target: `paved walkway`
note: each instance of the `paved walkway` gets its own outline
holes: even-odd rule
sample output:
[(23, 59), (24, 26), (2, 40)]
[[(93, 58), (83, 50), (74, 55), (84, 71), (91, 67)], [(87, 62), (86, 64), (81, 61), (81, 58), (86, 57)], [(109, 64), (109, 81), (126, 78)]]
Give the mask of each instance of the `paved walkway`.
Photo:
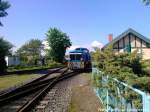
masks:
[(82, 75), (76, 76), (73, 80), (72, 78), (74, 84), (72, 86), (72, 91), (71, 100), (69, 108), (69, 112), (100, 112), (98, 111), (102, 108), (101, 107), (99, 100), (96, 96), (93, 90), (92, 84), (91, 82), (91, 78), (89, 74), (80, 74)]

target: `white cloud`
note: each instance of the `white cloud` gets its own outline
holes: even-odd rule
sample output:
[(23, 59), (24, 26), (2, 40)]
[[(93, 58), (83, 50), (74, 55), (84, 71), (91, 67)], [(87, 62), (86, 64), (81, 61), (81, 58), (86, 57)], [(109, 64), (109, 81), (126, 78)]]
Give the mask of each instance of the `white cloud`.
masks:
[(103, 44), (98, 41), (94, 40), (96, 41), (94, 41), (90, 44), (86, 44), (78, 45), (73, 45), (69, 48), (67, 49), (66, 54), (68, 54), (70, 52), (68, 51), (75, 50), (75, 48), (77, 48), (81, 47), (89, 49), (91, 51), (95, 50), (92, 48), (96, 47), (101, 48), (103, 47)]
[(79, 47), (82, 47), (78, 45), (72, 45), (71, 47), (66, 50), (70, 51), (73, 50)]
[(96, 41), (94, 41), (91, 43), (91, 47), (95, 47), (102, 48), (103, 46), (103, 44), (98, 41), (94, 40)]

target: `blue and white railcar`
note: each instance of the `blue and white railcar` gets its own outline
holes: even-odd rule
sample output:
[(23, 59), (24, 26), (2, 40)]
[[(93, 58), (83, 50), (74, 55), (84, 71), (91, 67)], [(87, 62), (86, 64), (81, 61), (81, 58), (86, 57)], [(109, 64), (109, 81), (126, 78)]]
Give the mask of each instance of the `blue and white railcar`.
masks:
[(85, 70), (89, 69), (90, 71), (91, 67), (91, 58), (89, 52), (90, 51), (86, 48), (76, 48), (76, 49), (70, 52), (69, 51), (69, 55), (68, 68), (74, 70)]

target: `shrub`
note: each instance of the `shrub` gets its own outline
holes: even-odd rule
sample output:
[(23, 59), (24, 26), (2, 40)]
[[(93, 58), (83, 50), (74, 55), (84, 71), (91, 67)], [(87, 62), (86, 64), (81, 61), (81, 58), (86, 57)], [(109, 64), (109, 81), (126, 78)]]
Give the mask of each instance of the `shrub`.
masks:
[(100, 70), (104, 72), (104, 74), (109, 75), (111, 76), (109, 77), (113, 77), (119, 80), (120, 81), (124, 82), (130, 85), (132, 85), (137, 88), (145, 91), (150, 92), (150, 88), (149, 90), (150, 84), (150, 77), (147, 76), (150, 76), (150, 60), (142, 61), (137, 52), (138, 51), (135, 51), (131, 53), (123, 53), (115, 54), (112, 49), (112, 46), (109, 46), (109, 47), (105, 49), (102, 51), (96, 51), (93, 56), (95, 60), (94, 61), (98, 63), (98, 66)]
[(136, 79), (135, 80), (133, 84), (133, 88), (134, 87), (138, 89), (141, 89), (142, 90), (150, 93), (150, 77), (140, 77)]
[(2, 73), (6, 71), (7, 65), (6, 67), (5, 56), (6, 56), (10, 54), (11, 54), (11, 48), (14, 46), (12, 44), (0, 37), (0, 73)]
[(0, 57), (0, 73), (1, 73), (5, 72), (7, 68), (5, 59), (3, 58), (5, 57)]
[(150, 59), (148, 60), (146, 60), (142, 61), (142, 74), (146, 76), (149, 76), (150, 78)]

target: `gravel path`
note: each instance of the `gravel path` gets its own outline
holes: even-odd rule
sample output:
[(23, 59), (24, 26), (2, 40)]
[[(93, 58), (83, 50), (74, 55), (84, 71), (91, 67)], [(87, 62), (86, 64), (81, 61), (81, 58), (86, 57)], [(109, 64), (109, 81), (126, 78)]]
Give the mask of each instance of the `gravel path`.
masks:
[[(43, 99), (40, 103), (33, 111), (40, 112), (68, 112), (70, 107), (70, 104), (72, 100), (72, 98), (76, 92), (74, 92), (74, 88), (87, 86), (89, 83), (89, 78), (88, 80), (85, 76), (85, 74), (80, 74), (63, 81), (55, 85), (55, 86)], [(92, 107), (95, 108), (95, 106), (97, 111), (100, 105), (99, 104), (98, 98), (95, 95), (91, 86), (89, 86), (87, 90), (84, 91), (83, 95), (85, 95), (85, 102), (79, 101), (82, 108), (85, 106), (83, 105), (87, 105), (86, 110), (88, 110), (89, 106), (91, 109)], [(91, 102), (88, 101), (88, 98), (86, 98), (87, 94), (88, 92), (88, 95), (92, 95), (93, 96), (92, 99), (90, 99)], [(79, 110), (77, 111), (74, 112), (85, 112), (87, 111), (82, 111)], [(95, 111), (90, 111), (93, 112), (97, 112)]]

